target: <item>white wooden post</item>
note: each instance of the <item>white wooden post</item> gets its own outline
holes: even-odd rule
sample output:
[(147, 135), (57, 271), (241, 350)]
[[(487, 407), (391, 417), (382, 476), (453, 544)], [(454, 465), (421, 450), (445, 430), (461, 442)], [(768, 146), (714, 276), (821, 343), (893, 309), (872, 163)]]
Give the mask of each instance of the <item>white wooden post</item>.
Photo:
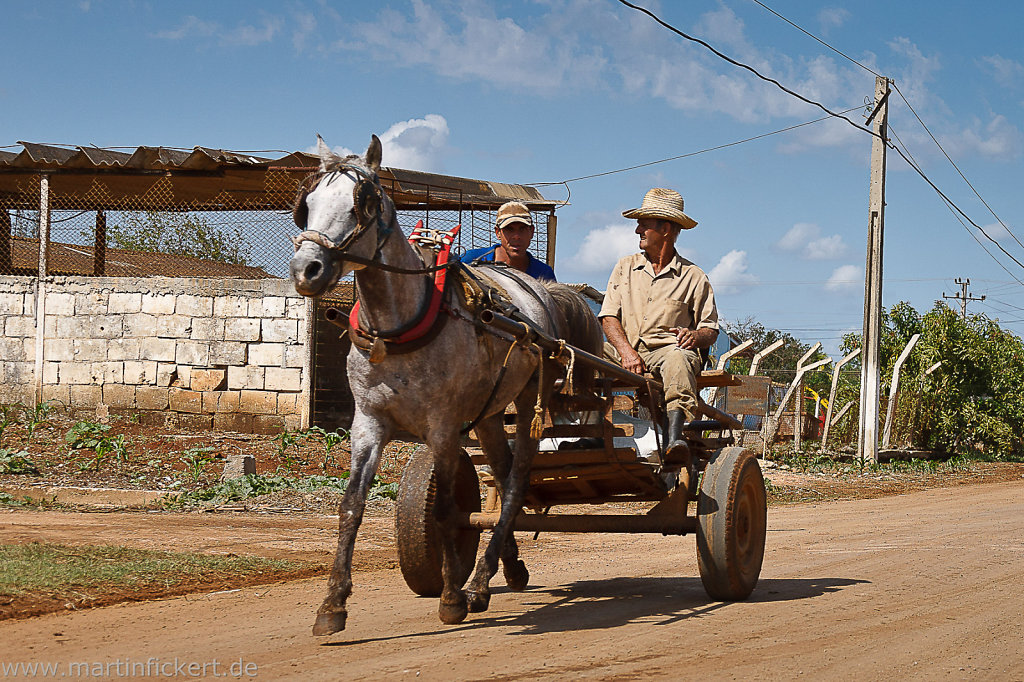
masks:
[(831, 421), (827, 426), (832, 426), (838, 423), (855, 402), (856, 401), (851, 400), (841, 409)]
[(765, 434), (764, 439), (764, 448), (763, 452), (767, 453), (768, 445), (774, 438), (778, 430), (781, 415), (793, 394), (798, 384), (802, 381), (804, 374), (814, 369), (832, 362), (831, 358), (824, 359), (803, 367), (798, 370), (797, 375), (780, 404), (775, 414), (768, 419), (764, 430)]
[[(726, 363), (734, 356), (750, 347), (754, 343), (752, 339), (749, 339), (722, 354), (717, 363), (716, 368), (721, 371), (725, 369)], [(709, 394), (709, 398), (707, 402), (712, 405), (715, 404), (719, 387), (711, 387)]]
[(36, 295), (36, 317), (34, 366), (35, 400), (37, 404), (43, 402), (43, 379), (44, 355), (46, 280), (48, 264), (48, 247), (50, 235), (49, 182), (48, 174), (42, 173), (40, 177), (39, 238), (39, 248)]
[(825, 425), (821, 441), (821, 450), (825, 449), (831, 425), (831, 415), (833, 411), (835, 395), (837, 391), (838, 380), (841, 368), (846, 364), (851, 361), (861, 353), (861, 349), (857, 349), (844, 357), (837, 363), (833, 371), (832, 382), (828, 403), (826, 410)]
[[(801, 375), (794, 411), (794, 452), (801, 451), (803, 406), (803, 384)], [(803, 365), (815, 352), (821, 348), (821, 342), (816, 342), (806, 354), (798, 361), (797, 366), (798, 372)]]
[(784, 339), (780, 339), (756, 354), (752, 360), (750, 369), (748, 373), (749, 376), (754, 376), (759, 366), (760, 361), (765, 357), (779, 348), (784, 344)]
[(921, 334), (914, 334), (910, 339), (894, 365), (888, 406), (882, 441), (882, 448), (888, 448), (890, 439), (892, 422), (895, 410), (895, 405), (897, 401), (900, 373), (901, 368), (919, 339)]

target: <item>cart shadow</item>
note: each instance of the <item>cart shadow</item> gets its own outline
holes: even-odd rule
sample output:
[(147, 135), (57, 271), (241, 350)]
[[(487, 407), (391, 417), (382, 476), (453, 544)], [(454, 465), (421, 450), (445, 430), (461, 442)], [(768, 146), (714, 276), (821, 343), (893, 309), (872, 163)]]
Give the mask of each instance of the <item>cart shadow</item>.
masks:
[[(531, 635), (586, 630), (614, 628), (636, 622), (658, 625), (668, 625), (706, 615), (735, 605), (729, 602), (710, 601), (699, 578), (637, 578), (622, 577), (604, 580), (585, 580), (558, 587), (528, 589), (520, 598), (526, 612), (512, 615), (470, 615), (471, 620), (458, 627), (400, 634), (387, 637), (324, 643), (324, 646), (343, 646), (405, 638), (484, 630), (493, 627), (514, 628), (510, 635)], [(869, 581), (844, 578), (793, 578), (789, 579), (761, 579), (747, 603), (768, 603), (814, 598)], [(496, 587), (492, 593), (496, 601), (513, 595), (507, 588)], [(542, 602), (531, 600), (530, 595), (545, 595)]]

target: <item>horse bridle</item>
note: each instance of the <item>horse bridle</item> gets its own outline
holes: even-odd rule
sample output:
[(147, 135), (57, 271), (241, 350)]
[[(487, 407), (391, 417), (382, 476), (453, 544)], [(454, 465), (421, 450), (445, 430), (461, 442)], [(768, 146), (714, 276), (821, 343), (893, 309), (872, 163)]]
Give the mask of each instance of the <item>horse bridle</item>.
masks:
[[(290, 237), (296, 252), (306, 240), (328, 250), (340, 252), (345, 261), (400, 274), (427, 274), (455, 265), (458, 261), (417, 269), (407, 269), (381, 263), (378, 259), (385, 243), (393, 231), (383, 218), (384, 192), (377, 175), (357, 165), (340, 163), (330, 169), (322, 170), (306, 179), (301, 185), (293, 210), (294, 223), (304, 230), (299, 235)], [(356, 228), (339, 243), (320, 231), (307, 229), (308, 215), (307, 197), (327, 177), (336, 173), (346, 174), (351, 171), (359, 178), (353, 188), (353, 204), (357, 220)], [(347, 253), (348, 249), (374, 224), (367, 219), (367, 207), (370, 200), (376, 200), (378, 241), (372, 257), (368, 259)]]

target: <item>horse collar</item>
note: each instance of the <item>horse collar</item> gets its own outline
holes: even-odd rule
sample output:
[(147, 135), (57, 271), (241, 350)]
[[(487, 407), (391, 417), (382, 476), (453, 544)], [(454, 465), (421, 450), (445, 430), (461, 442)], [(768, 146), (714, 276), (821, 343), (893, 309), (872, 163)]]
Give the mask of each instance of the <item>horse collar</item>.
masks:
[[(359, 323), (360, 302), (356, 301), (349, 315), (349, 336), (353, 344), (362, 349), (370, 351), (370, 361), (376, 363), (382, 361), (388, 352), (397, 353), (409, 352), (419, 347), (439, 331), (447, 316), (438, 316), (442, 308), (449, 267), (443, 267), (449, 263), (451, 245), (461, 226), (457, 226), (440, 238), (440, 248), (437, 252), (436, 263), (439, 269), (435, 270), (432, 286), (428, 290), (426, 299), (419, 315), (411, 321), (395, 329), (384, 331), (363, 328)], [(415, 244), (424, 225), (420, 220), (409, 239), (410, 243)]]

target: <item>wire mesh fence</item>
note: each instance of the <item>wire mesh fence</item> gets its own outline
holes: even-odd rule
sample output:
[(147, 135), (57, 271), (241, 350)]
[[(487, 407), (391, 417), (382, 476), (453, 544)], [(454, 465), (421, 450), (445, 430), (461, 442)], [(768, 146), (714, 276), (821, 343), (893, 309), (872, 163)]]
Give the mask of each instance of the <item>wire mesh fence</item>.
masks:
[[(293, 249), (289, 237), (299, 232), (290, 214), (299, 184), (312, 170), (270, 169), (263, 172), (250, 171), (244, 181), (245, 191), (216, 191), (216, 183), (206, 190), (202, 176), (185, 175), (92, 176), (86, 186), (77, 176), (49, 175), (45, 186), (39, 173), (5, 177), (6, 191), (0, 192), (0, 275), (38, 275), (40, 263), (45, 261), (45, 275), (134, 277), (163, 276), (175, 277), (286, 278)], [(430, 202), (431, 186), (423, 185), (422, 198), (410, 207), (399, 206), (398, 220), (405, 233), (422, 220), (427, 228), (443, 230), (462, 224), (456, 247), (457, 253), (495, 243), (494, 223), (496, 206), (461, 205), (436, 189), (437, 207)], [(539, 259), (547, 261), (549, 212), (533, 212), (536, 228), (530, 251)], [(40, 247), (41, 230), (49, 234), (44, 248)], [(48, 226), (41, 219), (41, 210), (48, 210)], [(385, 191), (394, 192), (385, 182)]]

